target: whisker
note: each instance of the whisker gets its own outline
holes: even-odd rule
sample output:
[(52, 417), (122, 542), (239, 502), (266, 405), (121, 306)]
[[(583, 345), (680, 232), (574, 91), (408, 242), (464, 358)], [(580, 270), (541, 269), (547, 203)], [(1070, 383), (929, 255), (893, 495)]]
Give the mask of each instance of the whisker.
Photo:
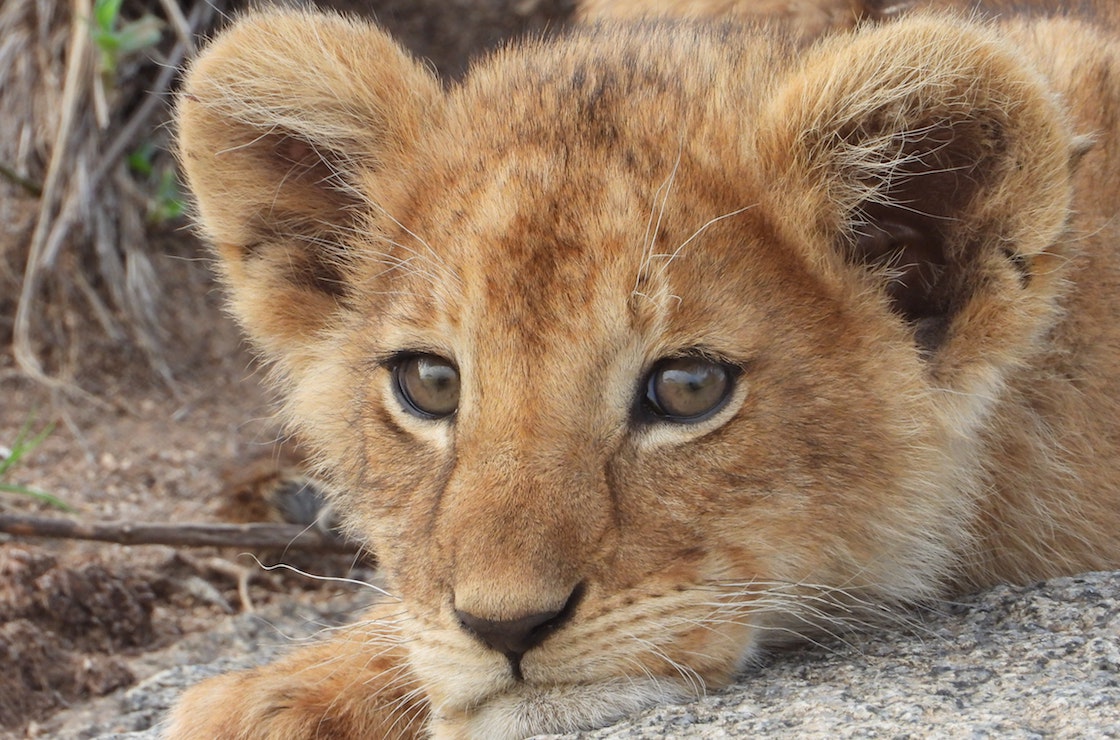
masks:
[(707, 690), (706, 683), (697, 671), (673, 659), (659, 646), (648, 640), (631, 635), (631, 639), (645, 647), (649, 653), (663, 661), (679, 674), (682, 680), (692, 691), (695, 696), (699, 697), (705, 695)]
[(267, 571), (281, 569), (290, 571), (311, 579), (324, 582), (342, 583), (366, 588), (396, 601), (401, 599), (388, 591), (374, 584), (358, 579), (340, 577), (316, 575), (300, 569), (285, 563), (279, 563), (272, 565), (265, 565), (254, 555), (250, 553), (245, 553), (253, 559), (260, 568)]
[(713, 218), (708, 221), (695, 231), (671, 253), (665, 254), (657, 254), (651, 255), (651, 258), (662, 258), (666, 260), (661, 266), (660, 270), (663, 274), (672, 262), (677, 259), (686, 246), (696, 239), (705, 231), (713, 225), (724, 220), (741, 214), (758, 206), (757, 202)]
[[(439, 254), (433, 249), (429, 243), (407, 227), (377, 202), (367, 200), (366, 202), (382, 214), (403, 231), (414, 239), (425, 248), (436, 264), (443, 266), (443, 262)], [(452, 271), (447, 272), (452, 281), (459, 282), (458, 276)]]
[[(668, 200), (682, 160), (684, 141), (679, 143), (677, 157), (669, 174), (654, 193), (651, 205), (650, 214), (642, 241), (643, 246), (642, 251), (643, 256), (632, 292), (636, 295), (641, 295), (638, 289), (644, 276), (648, 272), (657, 238), (667, 205)], [(657, 210), (656, 227), (654, 223), (654, 214)], [(660, 195), (660, 205), (657, 203)]]

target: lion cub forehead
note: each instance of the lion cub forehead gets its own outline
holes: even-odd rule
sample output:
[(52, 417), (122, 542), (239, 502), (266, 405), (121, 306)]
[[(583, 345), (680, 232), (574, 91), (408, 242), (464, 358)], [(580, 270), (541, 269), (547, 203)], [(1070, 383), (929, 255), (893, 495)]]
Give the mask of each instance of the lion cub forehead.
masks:
[[(733, 178), (717, 164), (709, 162), (710, 152), (690, 142), (649, 149), (623, 144), (609, 150), (565, 148), (535, 143), (479, 155), (479, 167), (446, 167), (432, 197), (418, 197), (406, 230), (401, 224), (393, 240), (415, 270), (386, 272), (392, 278), (405, 273), (411, 283), (408, 294), (436, 294), (439, 311), (449, 322), (529, 333), (548, 330), (549, 325), (566, 325), (588, 334), (619, 321), (639, 329), (673, 324), (673, 317), (697, 303), (707, 303), (719, 285), (761, 274), (759, 263), (744, 271), (744, 264), (769, 259), (758, 243), (771, 240), (757, 190), (748, 172)], [(430, 314), (431, 304), (425, 300), (416, 311)], [(378, 256), (374, 269), (384, 272)]]
[[(759, 189), (744, 153), (746, 110), (760, 104), (762, 83), (781, 54), (764, 54), (774, 43), (753, 37), (729, 39), (701, 26), (643, 28), (601, 27), (547, 45), (527, 44), (505, 50), (474, 69), (461, 85), (451, 90), (441, 123), (419, 140), (410, 176), (395, 183), (395, 198), (378, 200), (377, 213), (386, 212), (401, 259), (417, 269), (386, 272), (391, 281), (405, 275), (409, 290), (396, 291), (393, 308), (427, 336), (444, 334), (459, 347), (557, 346), (609, 352), (638, 338), (648, 358), (705, 343), (706, 327), (720, 312), (707, 310), (721, 294), (712, 285), (733, 278), (726, 273), (728, 252), (749, 250)], [(380, 254), (370, 270), (385, 273)], [(734, 115), (723, 109), (735, 96)], [(746, 64), (754, 68), (749, 76), (738, 72)], [(370, 192), (386, 184), (378, 177)]]
[[(712, 175), (685, 151), (676, 151), (653, 177), (628, 171), (624, 158), (600, 160), (594, 168), (543, 153), (495, 164), (484, 176), (469, 179), (430, 202), (416, 229), (425, 246), (406, 249), (400, 260), (410, 260), (416, 269), (402, 273), (408, 286), (391, 290), (391, 308), (409, 327), (396, 341), (424, 335), (424, 346), (463, 361), (467, 354), (492, 361), (534, 355), (566, 366), (610, 362), (611, 355), (626, 354), (631, 371), (662, 356), (700, 348), (730, 355), (742, 343), (743, 328), (766, 311), (746, 305), (761, 299), (760, 284), (775, 284), (776, 250), (765, 228), (764, 209), (749, 190), (714, 188)], [(741, 305), (732, 316), (720, 308), (730, 303)]]
[(504, 148), (517, 143), (544, 143), (580, 149), (645, 144), (662, 146), (708, 134), (710, 123), (724, 129), (729, 122), (750, 120), (750, 111), (763, 100), (780, 71), (790, 63), (793, 46), (786, 39), (748, 27), (715, 27), (703, 23), (663, 22), (636, 24), (605, 24), (571, 31), (558, 39), (518, 43), (480, 61), (450, 93), (443, 155), (456, 149)]

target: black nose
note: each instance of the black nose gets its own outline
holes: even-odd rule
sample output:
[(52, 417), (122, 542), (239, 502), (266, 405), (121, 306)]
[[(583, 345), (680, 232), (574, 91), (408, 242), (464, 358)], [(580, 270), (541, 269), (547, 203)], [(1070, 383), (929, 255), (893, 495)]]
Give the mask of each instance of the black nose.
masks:
[(577, 586), (561, 609), (532, 613), (515, 619), (503, 620), (486, 619), (460, 610), (454, 611), (462, 626), (492, 649), (506, 656), (514, 667), (515, 674), (519, 673), (520, 659), (527, 651), (535, 647), (564, 624), (571, 616), (582, 594), (582, 588)]

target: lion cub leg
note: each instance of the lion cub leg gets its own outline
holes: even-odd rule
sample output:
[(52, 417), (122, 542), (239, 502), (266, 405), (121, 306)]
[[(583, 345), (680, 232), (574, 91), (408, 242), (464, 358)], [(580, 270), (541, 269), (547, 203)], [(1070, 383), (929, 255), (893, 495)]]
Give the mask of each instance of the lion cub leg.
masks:
[(407, 618), (398, 603), (384, 603), (373, 608), (362, 621), (317, 644), (296, 651), (278, 661), (259, 668), (216, 676), (188, 690), (180, 699), (171, 716), (165, 737), (175, 740), (254, 739), (290, 740), (294, 738), (327, 737), (337, 740), (368, 738), (391, 738), (403, 740), (424, 736), (428, 708), (422, 691), (408, 668), (399, 622)]

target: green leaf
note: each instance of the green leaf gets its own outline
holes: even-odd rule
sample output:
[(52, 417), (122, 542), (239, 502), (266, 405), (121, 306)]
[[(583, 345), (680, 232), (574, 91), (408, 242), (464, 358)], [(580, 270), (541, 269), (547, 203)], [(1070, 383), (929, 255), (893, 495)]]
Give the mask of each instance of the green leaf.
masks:
[(8, 472), (18, 464), (22, 458), (34, 451), (48, 437), (55, 427), (53, 421), (37, 434), (29, 438), (36, 414), (32, 413), (21, 427), (12, 444), (10, 452), (5, 459), (0, 459), (0, 492), (7, 492), (28, 496), (66, 511), (73, 511), (72, 507), (52, 495), (24, 487), (2, 482)]
[(25, 441), (34, 422), (35, 415), (33, 412), (25, 421), (18, 432), (11, 446), (9, 454), (4, 458), (0, 460), (0, 478), (3, 478), (7, 471), (16, 465), (28, 449)]
[(152, 162), (154, 153), (154, 148), (151, 141), (145, 141), (128, 156), (128, 164), (130, 169), (134, 172), (144, 177), (150, 177), (153, 173), (153, 166)]
[(93, 9), (93, 14), (98, 28), (104, 31), (112, 31), (115, 27), (119, 15), (123, 0), (96, 0)]
[(120, 47), (120, 40), (117, 33), (112, 31), (107, 31), (94, 28), (91, 31), (91, 36), (98, 48), (104, 53), (116, 53)]
[(0, 492), (11, 493), (30, 497), (54, 507), (67, 512), (75, 512), (76, 509), (55, 496), (46, 493), (20, 486), (0, 483)]
[(129, 54), (149, 48), (157, 44), (161, 39), (163, 23), (153, 15), (146, 15), (138, 20), (128, 23), (121, 28), (117, 34), (119, 45), (119, 50), (122, 55)]
[(24, 442), (24, 437), (27, 430), (26, 423), (24, 427), (17, 436), (10, 453), (4, 460), (0, 461), (0, 478), (4, 477), (8, 470), (15, 467), (25, 455), (33, 451), (53, 429), (53, 424), (48, 427), (45, 431), (29, 442)]
[(158, 224), (181, 217), (185, 210), (184, 202), (179, 188), (177, 179), (174, 171), (166, 168), (161, 174), (154, 202), (149, 214), (152, 221)]

